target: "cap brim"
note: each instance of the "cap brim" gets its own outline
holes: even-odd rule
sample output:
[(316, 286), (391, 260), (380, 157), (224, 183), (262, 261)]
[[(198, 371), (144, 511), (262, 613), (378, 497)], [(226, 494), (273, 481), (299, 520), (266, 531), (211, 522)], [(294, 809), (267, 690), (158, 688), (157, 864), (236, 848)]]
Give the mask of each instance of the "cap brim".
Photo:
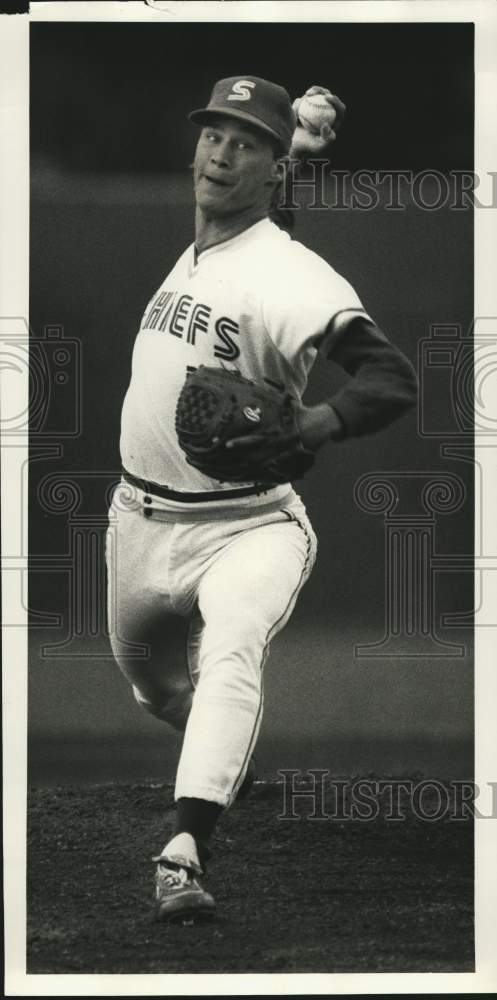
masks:
[(212, 119), (220, 116), (232, 118), (247, 123), (271, 136), (283, 147), (289, 146), (289, 142), (285, 142), (285, 139), (255, 116), (242, 110), (238, 109), (229, 110), (224, 107), (211, 107), (207, 109), (200, 109), (192, 111), (188, 116), (191, 121), (195, 124), (201, 125), (208, 124)]

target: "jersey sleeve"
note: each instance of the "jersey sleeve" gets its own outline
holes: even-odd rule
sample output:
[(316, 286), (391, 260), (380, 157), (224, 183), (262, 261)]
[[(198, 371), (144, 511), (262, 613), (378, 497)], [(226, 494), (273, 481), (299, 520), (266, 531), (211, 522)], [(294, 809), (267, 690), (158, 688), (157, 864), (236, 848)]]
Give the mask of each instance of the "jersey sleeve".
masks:
[(345, 336), (341, 337), (329, 354), (329, 358), (342, 367), (351, 378), (344, 386), (327, 401), (340, 417), (344, 436), (359, 436), (376, 432), (390, 424), (416, 403), (418, 391), (418, 378), (413, 365), (397, 346), (390, 342), (383, 332), (369, 320), (357, 316), (348, 325)]
[(267, 278), (263, 306), (263, 321), (268, 334), (279, 351), (291, 364), (297, 355), (309, 348), (319, 348), (326, 339), (328, 352), (353, 317), (358, 315), (367, 316), (360, 298), (348, 281), (339, 274), (324, 260), (301, 244), (292, 241), (283, 261), (275, 260)]

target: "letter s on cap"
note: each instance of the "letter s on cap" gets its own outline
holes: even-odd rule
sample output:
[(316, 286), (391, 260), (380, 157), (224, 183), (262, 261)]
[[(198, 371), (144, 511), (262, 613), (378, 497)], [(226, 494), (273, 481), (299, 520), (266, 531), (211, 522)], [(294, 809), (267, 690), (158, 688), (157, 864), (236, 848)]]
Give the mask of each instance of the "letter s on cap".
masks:
[(255, 88), (256, 84), (252, 81), (240, 80), (233, 84), (232, 91), (228, 96), (227, 100), (247, 101), (251, 99), (251, 90)]

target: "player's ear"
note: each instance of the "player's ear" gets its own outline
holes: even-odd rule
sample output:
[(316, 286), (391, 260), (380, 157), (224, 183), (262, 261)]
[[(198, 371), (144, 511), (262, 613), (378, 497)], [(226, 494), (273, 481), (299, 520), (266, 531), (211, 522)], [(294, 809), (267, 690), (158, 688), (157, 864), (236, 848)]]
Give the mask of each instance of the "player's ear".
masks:
[(271, 164), (271, 179), (275, 181), (280, 182), (284, 180), (286, 172), (287, 167), (288, 157), (284, 156), (273, 160)]

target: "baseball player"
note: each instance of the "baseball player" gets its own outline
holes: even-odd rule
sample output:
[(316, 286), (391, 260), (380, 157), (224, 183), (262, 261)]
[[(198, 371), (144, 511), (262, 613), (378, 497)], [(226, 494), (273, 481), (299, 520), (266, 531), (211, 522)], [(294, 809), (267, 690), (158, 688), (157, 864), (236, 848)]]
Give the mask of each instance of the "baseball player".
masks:
[[(111, 503), (107, 548), (110, 629), (113, 652), (140, 706), (184, 734), (175, 787), (176, 827), (156, 858), (156, 902), (158, 919), (198, 918), (215, 910), (214, 899), (201, 883), (214, 825), (250, 778), (250, 764), (261, 721), (263, 698), (262, 676), (272, 639), (286, 624), (316, 559), (316, 538), (302, 502), (289, 481), (258, 482), (252, 473), (243, 478), (244, 460), (261, 446), (257, 428), (222, 445), (226, 467), (236, 460), (237, 476), (210, 476), (190, 462), (179, 442), (175, 424), (177, 404), (187, 376), (203, 366), (234, 371), (260, 385), (267, 383), (291, 394), (297, 405), (298, 436), (291, 439), (288, 450), (313, 455), (326, 443), (377, 431), (399, 417), (416, 399), (417, 379), (412, 365), (375, 325), (351, 285), (329, 265), (273, 222), (275, 197), (284, 180), (289, 155), (321, 152), (335, 136), (330, 126), (306, 137), (284, 88), (251, 75), (216, 82), (208, 106), (189, 115), (200, 130), (193, 167), (195, 202), (195, 242), (185, 250), (146, 307), (134, 347), (131, 379), (122, 410), (121, 445), (123, 476)], [(312, 407), (301, 402), (309, 373), (318, 353), (339, 363), (351, 377), (338, 394)], [(344, 105), (322, 87), (307, 93), (323, 93), (340, 118)]]

